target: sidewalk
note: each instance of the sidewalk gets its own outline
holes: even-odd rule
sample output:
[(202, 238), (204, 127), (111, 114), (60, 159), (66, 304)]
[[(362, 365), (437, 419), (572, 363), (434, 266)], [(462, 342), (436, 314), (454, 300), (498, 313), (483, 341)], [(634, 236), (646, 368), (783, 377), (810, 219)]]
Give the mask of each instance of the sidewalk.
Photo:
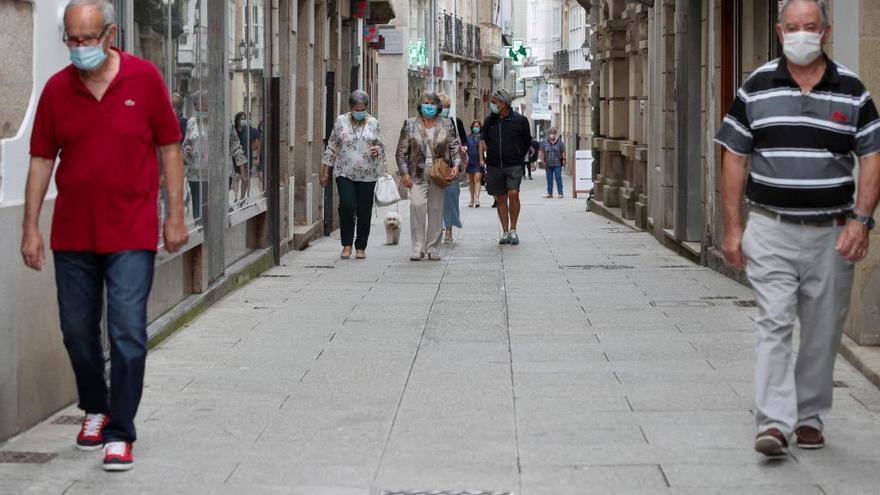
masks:
[(544, 175), (524, 184), (519, 246), (498, 246), (498, 218), (486, 194), (481, 209), (466, 208), (467, 192), (462, 190), (463, 228), (441, 262), (409, 262), (408, 204), (400, 207), (405, 227), (400, 246), (385, 246), (380, 212), (365, 261), (340, 260), (338, 238), (326, 239), (285, 257), (284, 264), (226, 298), (156, 349), (150, 356), (133, 471), (117, 475), (101, 472), (99, 453), (80, 453), (72, 447), (77, 427), (79, 412), (72, 407), (2, 446), (0, 450), (56, 455), (44, 464), (0, 464), (0, 493), (91, 494), (95, 493), (364, 495), (464, 489), (527, 495), (642, 494), (877, 494), (880, 469), (880, 392), (843, 359), (838, 359), (835, 411), (827, 418), (828, 448), (811, 452), (793, 449), (794, 459), (769, 464), (752, 451), (754, 308), (746, 307), (753, 296), (746, 288), (663, 249), (653, 238), (584, 211), (584, 200), (543, 199)]

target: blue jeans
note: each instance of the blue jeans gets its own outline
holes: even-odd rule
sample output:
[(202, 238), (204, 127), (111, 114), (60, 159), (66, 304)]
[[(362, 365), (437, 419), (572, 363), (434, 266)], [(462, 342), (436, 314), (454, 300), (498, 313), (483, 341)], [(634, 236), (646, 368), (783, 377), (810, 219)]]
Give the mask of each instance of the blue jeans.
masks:
[[(104, 432), (104, 442), (123, 441), (134, 442), (136, 438), (134, 419), (142, 396), (147, 348), (147, 304), (153, 278), (155, 252), (149, 251), (126, 251), (110, 254), (86, 252), (55, 251), (54, 256), (61, 329), (76, 379), (80, 408), (91, 414), (101, 413), (109, 415), (110, 421)], [(104, 374), (105, 367), (100, 328), (105, 284), (107, 292), (107, 309), (111, 364), (109, 396)]]
[(558, 194), (563, 194), (562, 170), (562, 166), (555, 166), (551, 167), (546, 167), (547, 195), (553, 195), (553, 182), (555, 176), (555, 180)]

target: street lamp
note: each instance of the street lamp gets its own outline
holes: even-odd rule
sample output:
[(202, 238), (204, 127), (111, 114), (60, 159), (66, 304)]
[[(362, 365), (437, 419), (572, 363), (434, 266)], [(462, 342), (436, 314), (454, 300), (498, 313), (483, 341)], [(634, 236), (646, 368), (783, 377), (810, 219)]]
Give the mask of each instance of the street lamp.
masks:
[(591, 61), (592, 59), (589, 42), (586, 38), (580, 48), (582, 57), (586, 61)]
[(243, 60), (247, 58), (248, 52), (248, 46), (246, 42), (242, 39), (238, 46), (240, 58), (240, 60)]

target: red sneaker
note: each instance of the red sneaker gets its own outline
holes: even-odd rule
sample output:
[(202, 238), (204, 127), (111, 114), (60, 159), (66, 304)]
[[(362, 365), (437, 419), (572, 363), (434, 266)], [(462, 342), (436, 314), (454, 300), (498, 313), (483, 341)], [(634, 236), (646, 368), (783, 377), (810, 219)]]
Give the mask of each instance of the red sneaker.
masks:
[(90, 451), (100, 449), (103, 444), (103, 431), (109, 422), (109, 417), (103, 414), (86, 414), (83, 420), (82, 426), (76, 440), (76, 446), (79, 450)]
[(126, 471), (132, 469), (134, 464), (132, 453), (132, 446), (131, 442), (115, 441), (107, 443), (104, 447), (104, 454), (103, 469), (106, 471)]

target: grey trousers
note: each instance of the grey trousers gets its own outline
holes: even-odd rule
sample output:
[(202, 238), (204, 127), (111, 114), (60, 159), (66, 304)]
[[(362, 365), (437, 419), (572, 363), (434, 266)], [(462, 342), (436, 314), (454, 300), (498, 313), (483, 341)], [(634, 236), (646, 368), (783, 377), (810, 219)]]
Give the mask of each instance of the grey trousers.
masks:
[[(784, 435), (791, 435), (798, 426), (809, 426), (823, 430), (822, 416), (831, 410), (833, 395), (833, 369), (849, 307), (855, 265), (845, 261), (834, 249), (843, 226), (821, 227), (789, 223), (753, 210), (750, 214), (742, 242), (743, 251), (747, 259), (747, 276), (754, 289), (759, 310), (756, 379), (756, 420), (759, 431), (777, 427)], [(800, 343), (796, 357), (793, 347), (793, 332), (796, 319), (800, 324)]]
[(413, 254), (425, 253), (438, 254), (443, 228), (443, 210), (445, 191), (430, 180), (430, 173), (431, 167), (426, 167), (422, 182), (413, 185), (410, 191), (410, 216), (412, 247)]

